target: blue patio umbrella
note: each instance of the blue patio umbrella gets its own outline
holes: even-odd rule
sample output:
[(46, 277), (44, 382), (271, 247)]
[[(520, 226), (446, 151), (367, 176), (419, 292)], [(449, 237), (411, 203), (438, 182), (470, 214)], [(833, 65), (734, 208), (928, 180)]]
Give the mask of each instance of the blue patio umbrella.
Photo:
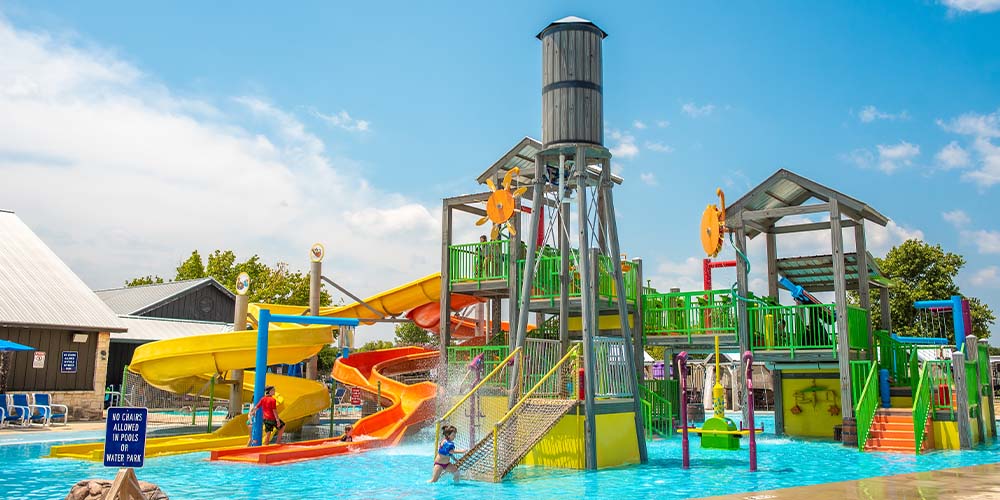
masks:
[(15, 351), (34, 351), (35, 348), (10, 341), (4, 339), (0, 339), (0, 394), (5, 394), (7, 387), (8, 361), (8, 352)]

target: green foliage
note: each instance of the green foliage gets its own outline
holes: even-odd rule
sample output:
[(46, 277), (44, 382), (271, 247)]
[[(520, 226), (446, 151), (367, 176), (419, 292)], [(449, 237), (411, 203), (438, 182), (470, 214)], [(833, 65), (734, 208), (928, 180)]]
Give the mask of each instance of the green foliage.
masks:
[(318, 354), (318, 372), (322, 374), (329, 374), (333, 367), (334, 363), (340, 354), (340, 349), (329, 345), (325, 345)]
[(656, 361), (664, 361), (664, 357), (666, 349), (666, 346), (646, 346), (645, 349), (648, 354)]
[(366, 352), (385, 349), (393, 348), (394, 344), (391, 341), (377, 340), (366, 342), (366, 343), (356, 350), (356, 352)]
[(411, 322), (397, 324), (395, 327), (395, 339), (396, 345), (402, 346), (407, 345), (424, 345), (437, 343), (437, 337), (432, 335), (426, 330)]
[(133, 287), (145, 285), (165, 283), (162, 277), (152, 275), (148, 275), (142, 277), (134, 278), (125, 282), (125, 287)]
[[(290, 270), (288, 264), (278, 261), (273, 267), (263, 263), (258, 255), (253, 255), (244, 261), (239, 263), (233, 250), (217, 250), (208, 255), (207, 262), (203, 261), (199, 252), (195, 249), (176, 269), (174, 280), (182, 280), (212, 277), (235, 294), (236, 279), (240, 273), (245, 272), (250, 276), (251, 284), (248, 294), (249, 302), (309, 306), (309, 274)], [(125, 286), (136, 286), (155, 283), (164, 283), (163, 279), (157, 276), (144, 276), (127, 281)], [(331, 294), (321, 289), (320, 304), (326, 307), (332, 303)]]
[(206, 276), (203, 261), (198, 251), (194, 250), (191, 255), (176, 268), (176, 273), (175, 280), (185, 280), (202, 278)]
[[(907, 240), (889, 251), (884, 259), (876, 258), (876, 262), (885, 276), (894, 282), (890, 295), (890, 312), (894, 332), (903, 335), (931, 336), (940, 332), (919, 332), (917, 312), (913, 305), (914, 301), (947, 299), (954, 295), (962, 295), (959, 287), (955, 282), (955, 278), (967, 261), (960, 255), (944, 251), (940, 245), (933, 245), (917, 240)], [(996, 318), (990, 307), (974, 297), (965, 297), (969, 300), (973, 333), (982, 339), (990, 336), (990, 326)], [(880, 325), (881, 309), (878, 291), (873, 289), (871, 304), (872, 320), (873, 325)], [(851, 302), (857, 303), (857, 294), (852, 292)]]

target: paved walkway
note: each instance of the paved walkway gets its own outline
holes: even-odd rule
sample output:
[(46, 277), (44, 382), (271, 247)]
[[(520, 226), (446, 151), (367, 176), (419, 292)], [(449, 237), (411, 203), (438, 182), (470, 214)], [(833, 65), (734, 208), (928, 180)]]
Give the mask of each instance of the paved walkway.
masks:
[(897, 500), (920, 499), (961, 499), (965, 500), (996, 499), (1000, 498), (1000, 463), (992, 464), (871, 478), (852, 481), (846, 481), (799, 487), (709, 497), (703, 500), (785, 500), (796, 499), (819, 500), (827, 499), (844, 500), (865, 500), (888, 499)]

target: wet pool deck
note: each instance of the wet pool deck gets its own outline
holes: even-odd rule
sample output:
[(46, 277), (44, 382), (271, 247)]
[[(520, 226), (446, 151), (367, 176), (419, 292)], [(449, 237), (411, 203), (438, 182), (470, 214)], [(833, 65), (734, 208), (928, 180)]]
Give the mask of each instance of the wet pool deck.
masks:
[(840, 500), (913, 499), (960, 499), (971, 500), (1000, 498), (1000, 463), (869, 478), (859, 480), (836, 482), (816, 485), (707, 497), (702, 500), (780, 500), (803, 499), (813, 500), (832, 499)]

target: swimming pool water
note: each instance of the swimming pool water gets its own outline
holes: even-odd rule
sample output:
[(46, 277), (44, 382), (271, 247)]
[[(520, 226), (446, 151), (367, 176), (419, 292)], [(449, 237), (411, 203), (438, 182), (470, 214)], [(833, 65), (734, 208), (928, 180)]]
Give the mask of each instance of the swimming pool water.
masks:
[[(759, 439), (758, 473), (748, 473), (748, 451), (701, 450), (697, 438), (692, 439), (690, 471), (681, 470), (681, 443), (679, 437), (649, 442), (649, 464), (590, 472), (520, 467), (501, 485), (464, 481), (456, 485), (448, 477), (435, 484), (427, 484), (431, 465), (429, 435), (399, 447), (279, 466), (207, 462), (207, 452), (147, 459), (145, 467), (136, 471), (140, 479), (157, 483), (173, 499), (254, 498), (423, 498), (456, 499), (526, 498), (535, 499), (564, 498), (688, 498), (837, 481), (996, 462), (1000, 460), (1000, 445), (963, 452), (935, 452), (920, 456), (860, 452), (835, 443), (795, 440), (764, 434)], [(39, 458), (47, 453), (50, 443), (35, 443), (0, 447), (0, 463), (4, 463), (4, 473), (0, 477), (0, 498), (63, 498), (71, 485), (85, 478), (113, 478), (116, 471), (86, 461)]]

